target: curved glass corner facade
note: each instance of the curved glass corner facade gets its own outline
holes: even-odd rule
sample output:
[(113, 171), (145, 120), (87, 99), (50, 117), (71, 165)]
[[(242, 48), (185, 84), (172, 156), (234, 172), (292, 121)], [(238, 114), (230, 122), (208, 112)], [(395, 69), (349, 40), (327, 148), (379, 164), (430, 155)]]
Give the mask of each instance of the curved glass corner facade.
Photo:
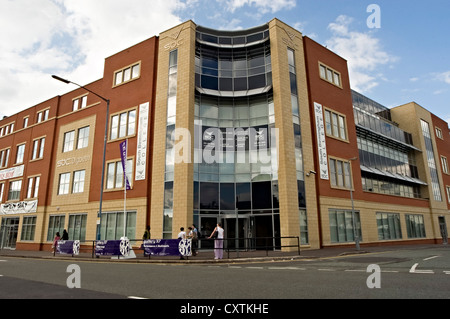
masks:
[(228, 247), (253, 248), (264, 245), (251, 238), (280, 236), (277, 155), (274, 126), (275, 122), (274, 106), (272, 90), (272, 74), (268, 25), (249, 30), (230, 32), (197, 27), (195, 64), (196, 94), (195, 102), (194, 187), (194, 222), (199, 224), (203, 235), (209, 235), (213, 230), (217, 222), (221, 220), (226, 232), (226, 238), (248, 238), (244, 240), (227, 241)]
[(252, 29), (250, 34), (245, 35), (242, 31), (234, 33), (199, 28), (197, 32), (196, 51), (195, 63), (196, 69), (195, 73), (196, 88), (198, 92), (211, 95), (229, 97), (234, 97), (254, 95), (268, 92), (272, 85), (272, 77), (269, 32), (267, 28)]

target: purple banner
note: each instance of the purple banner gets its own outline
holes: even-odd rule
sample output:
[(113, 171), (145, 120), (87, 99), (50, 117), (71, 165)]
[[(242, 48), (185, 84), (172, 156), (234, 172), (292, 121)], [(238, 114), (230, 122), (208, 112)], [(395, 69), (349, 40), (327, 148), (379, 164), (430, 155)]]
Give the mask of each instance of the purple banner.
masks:
[(149, 240), (144, 240), (143, 245), (144, 250), (146, 255), (157, 256), (192, 256), (192, 239), (172, 239), (168, 240), (162, 239), (151, 239)]
[(128, 240), (129, 239), (122, 239), (120, 240), (102, 240), (96, 241), (95, 250), (95, 255), (100, 256), (100, 255), (107, 256), (128, 256), (130, 249), (130, 244)]
[(80, 242), (81, 241), (78, 240), (74, 241), (59, 241), (57, 242), (56, 253), (60, 254), (77, 255), (79, 254), (80, 246)]
[(127, 140), (126, 140), (121, 143), (120, 144), (121, 159), (123, 171), (124, 173), (124, 178), (126, 185), (126, 190), (130, 190), (131, 189), (130, 184), (128, 179), (126, 170), (127, 156)]

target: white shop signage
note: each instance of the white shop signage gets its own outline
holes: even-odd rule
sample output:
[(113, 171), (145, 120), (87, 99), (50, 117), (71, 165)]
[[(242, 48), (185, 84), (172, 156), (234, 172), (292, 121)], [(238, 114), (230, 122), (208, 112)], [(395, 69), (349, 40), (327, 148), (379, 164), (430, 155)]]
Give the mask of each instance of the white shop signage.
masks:
[(20, 165), (20, 166), (13, 167), (8, 169), (1, 170), (0, 173), (0, 181), (19, 177), (23, 176), (24, 170), (24, 165)]

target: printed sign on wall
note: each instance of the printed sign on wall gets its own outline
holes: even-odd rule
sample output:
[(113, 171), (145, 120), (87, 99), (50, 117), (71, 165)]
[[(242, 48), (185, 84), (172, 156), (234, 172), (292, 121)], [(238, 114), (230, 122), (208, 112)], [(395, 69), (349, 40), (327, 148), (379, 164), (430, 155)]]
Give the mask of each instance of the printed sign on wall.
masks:
[(317, 137), (317, 143), (319, 160), (320, 174), (320, 178), (325, 180), (329, 180), (328, 165), (327, 154), (326, 139), (324, 123), (323, 116), (323, 110), (322, 105), (315, 102), (314, 105), (315, 113), (315, 117)]
[(145, 180), (146, 176), (147, 156), (148, 132), (149, 118), (148, 120), (149, 112), (149, 102), (139, 105), (139, 119), (137, 141), (136, 164), (136, 170), (135, 179), (136, 181)]

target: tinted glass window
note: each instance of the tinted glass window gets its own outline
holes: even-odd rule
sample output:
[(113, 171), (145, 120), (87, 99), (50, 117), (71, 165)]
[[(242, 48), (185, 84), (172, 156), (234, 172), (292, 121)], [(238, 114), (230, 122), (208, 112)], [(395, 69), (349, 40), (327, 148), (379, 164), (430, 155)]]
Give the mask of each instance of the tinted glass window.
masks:
[(265, 79), (266, 79), (265, 74), (262, 74), (260, 75), (249, 77), (249, 89), (255, 89), (265, 87), (266, 82)]
[(305, 190), (305, 186), (304, 181), (297, 180), (298, 188), (298, 195), (299, 207), (306, 207)]
[(203, 209), (218, 209), (219, 207), (219, 184), (217, 183), (206, 183), (206, 182), (200, 184), (200, 208)]
[(247, 90), (247, 78), (237, 78), (235, 79), (234, 80), (234, 90), (237, 91), (243, 91)]
[(255, 42), (263, 39), (264, 33), (256, 33), (258, 34), (251, 35), (247, 37), (247, 43)]
[(235, 198), (234, 183), (224, 183), (220, 184), (220, 209), (223, 210), (234, 210), (235, 208)]
[(246, 40), (245, 37), (235, 37), (233, 40), (233, 44), (245, 44)]
[(270, 181), (268, 182), (262, 182), (252, 183), (252, 195), (253, 209), (268, 209), (272, 208), (271, 198), (272, 198), (271, 192), (272, 186)]
[(250, 183), (237, 183), (236, 186), (236, 208), (240, 210), (245, 209), (250, 209), (251, 207), (251, 198)]
[(202, 75), (201, 80), (201, 86), (204, 88), (214, 90), (218, 90), (218, 78), (216, 77)]
[(232, 91), (233, 89), (233, 83), (232, 78), (220, 78), (220, 90), (223, 91)]

